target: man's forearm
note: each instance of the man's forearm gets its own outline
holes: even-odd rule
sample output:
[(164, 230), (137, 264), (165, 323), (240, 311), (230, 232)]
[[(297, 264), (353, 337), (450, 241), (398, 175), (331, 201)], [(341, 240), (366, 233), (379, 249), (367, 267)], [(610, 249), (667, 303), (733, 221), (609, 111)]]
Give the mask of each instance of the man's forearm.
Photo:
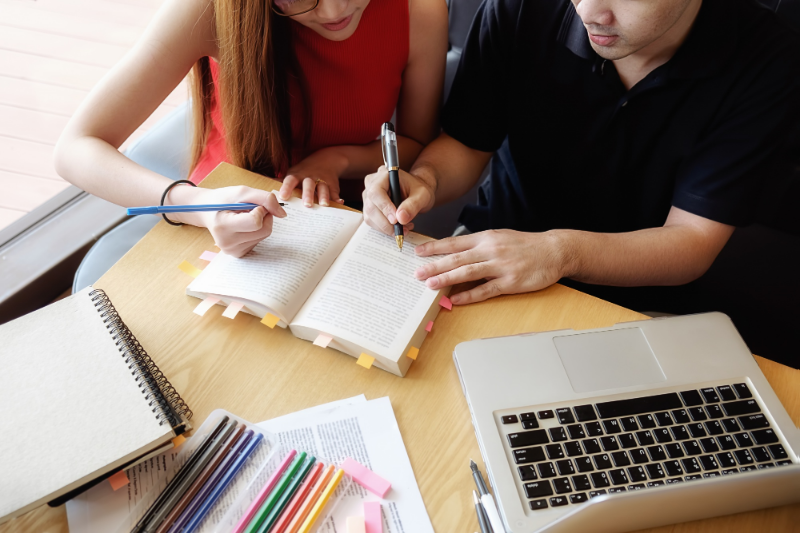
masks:
[(423, 150), (410, 172), (432, 186), (435, 194), (435, 205), (440, 205), (456, 199), (468, 192), (475, 184), (493, 154), (470, 149), (444, 133)]
[(713, 239), (695, 227), (676, 225), (617, 234), (598, 233), (570, 230), (554, 230), (550, 232), (556, 244), (564, 276), (585, 283), (619, 286), (680, 285), (695, 280), (706, 272), (729, 237), (730, 232), (723, 238), (716, 234)]

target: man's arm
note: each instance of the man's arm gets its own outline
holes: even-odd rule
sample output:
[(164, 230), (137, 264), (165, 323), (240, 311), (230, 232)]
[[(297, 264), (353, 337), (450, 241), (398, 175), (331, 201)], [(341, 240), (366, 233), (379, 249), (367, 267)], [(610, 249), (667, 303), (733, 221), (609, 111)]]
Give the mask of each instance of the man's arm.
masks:
[(430, 242), (415, 248), (419, 255), (451, 254), (416, 270), (417, 278), (426, 280), (428, 287), (435, 289), (464, 282), (484, 279), (488, 280), (474, 289), (451, 296), (453, 304), (469, 304), (503, 294), (512, 294), (541, 290), (566, 277), (588, 283), (618, 286), (680, 285), (698, 278), (708, 269), (731, 235), (734, 228), (673, 207), (663, 227), (618, 234), (596, 233), (571, 230), (553, 230), (542, 233), (528, 233), (509, 230), (495, 230)]
[(492, 153), (471, 149), (443, 132), (439, 137), (424, 149), (409, 173), (399, 170), (402, 195), (405, 199), (396, 210), (390, 198), (388, 173), (385, 167), (381, 167), (377, 172), (366, 177), (363, 195), (364, 205), (363, 209), (365, 221), (372, 227), (388, 235), (393, 235), (393, 224), (398, 221), (405, 226), (407, 230), (413, 229), (413, 219), (418, 213), (427, 211), (433, 207), (459, 198), (473, 187), (491, 158)]

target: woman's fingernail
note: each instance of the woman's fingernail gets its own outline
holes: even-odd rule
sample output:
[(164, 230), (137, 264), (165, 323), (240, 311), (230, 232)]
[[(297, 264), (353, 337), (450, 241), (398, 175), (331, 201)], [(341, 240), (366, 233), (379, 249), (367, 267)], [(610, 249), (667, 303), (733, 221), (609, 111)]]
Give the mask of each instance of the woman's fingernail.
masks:
[(321, 206), (323, 206), (327, 207), (328, 205), (328, 204), (327, 200), (322, 200), (320, 203)]
[(416, 269), (414, 273), (415, 277), (416, 277), (419, 279), (421, 279), (425, 277), (425, 273), (424, 268), (420, 267), (421, 268)]
[(428, 279), (426, 283), (429, 288), (436, 288), (439, 284), (438, 278), (434, 277), (429, 279)]
[(312, 207), (312, 204), (308, 202), (304, 202), (304, 206), (307, 207)]
[(459, 304), (461, 300), (461, 296), (459, 295), (455, 295), (450, 297), (450, 300), (452, 304)]
[(395, 216), (390, 214), (387, 218), (388, 218), (389, 223), (393, 225), (397, 223)]

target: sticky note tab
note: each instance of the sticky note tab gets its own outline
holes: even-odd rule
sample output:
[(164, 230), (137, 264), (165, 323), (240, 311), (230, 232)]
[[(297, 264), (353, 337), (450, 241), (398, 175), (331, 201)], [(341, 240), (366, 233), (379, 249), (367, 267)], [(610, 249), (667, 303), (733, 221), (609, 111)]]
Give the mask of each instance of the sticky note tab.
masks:
[(214, 259), (217, 255), (217, 253), (215, 252), (209, 251), (205, 251), (201, 254), (200, 259), (206, 261), (210, 261)]
[(406, 355), (413, 360), (416, 360), (419, 352), (419, 349), (415, 347), (411, 347)]
[(332, 340), (332, 337), (322, 333), (320, 333), (312, 344), (319, 346), (323, 348), (327, 348), (327, 347)]
[(380, 502), (364, 502), (364, 512), (365, 526), (366, 533), (383, 533), (383, 526), (382, 521), (381, 506)]
[(366, 533), (365, 524), (365, 520), (363, 516), (348, 516), (346, 523), (346, 533)]
[(244, 306), (244, 303), (234, 301), (229, 304), (226, 309), (223, 313), (222, 316), (233, 319)]
[(219, 302), (219, 298), (209, 296), (202, 301), (194, 310), (193, 312), (199, 316), (203, 316), (208, 310)]
[(187, 261), (184, 261), (177, 267), (185, 273), (195, 278), (199, 276), (202, 271), (191, 264)]
[(376, 474), (366, 467), (351, 458), (346, 458), (340, 467), (359, 484), (368, 490), (384, 499), (391, 487), (390, 483)]
[(261, 321), (261, 323), (271, 328), (274, 328), (280, 320), (277, 316), (267, 313)]
[(375, 360), (375, 358), (365, 353), (361, 353), (357, 361), (357, 364), (365, 368), (370, 369)]
[(434, 325), (433, 321), (429, 321), (425, 328), (427, 332), (431, 332), (432, 331), (433, 323)]
[(449, 298), (445, 295), (440, 299), (439, 304), (440, 306), (449, 310), (452, 310), (452, 303)]
[(186, 440), (186, 439), (184, 435), (179, 435), (172, 439), (172, 441), (174, 448), (176, 448), (183, 444)]
[(112, 476), (108, 478), (112, 488), (115, 491), (129, 484), (129, 480), (126, 474), (125, 470), (121, 470)]

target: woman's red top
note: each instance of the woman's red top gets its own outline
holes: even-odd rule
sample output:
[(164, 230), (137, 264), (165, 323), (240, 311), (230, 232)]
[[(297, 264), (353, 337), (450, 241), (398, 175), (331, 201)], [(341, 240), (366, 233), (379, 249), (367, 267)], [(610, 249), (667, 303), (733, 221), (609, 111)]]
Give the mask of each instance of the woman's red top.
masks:
[[(299, 85), (294, 75), (289, 78), (290, 109), (293, 151), (290, 164), (295, 164), (321, 148), (338, 145), (364, 145), (379, 137), (382, 124), (391, 120), (397, 104), (409, 51), (409, 25), (408, 0), (371, 0), (363, 13), (358, 27), (351, 37), (343, 41), (331, 41), (295, 21), (291, 21), (292, 42), (297, 61), (307, 81), (308, 99), (311, 109), (310, 137), (308, 147), (304, 148), (305, 141), (303, 103)], [(217, 87), (211, 111), (212, 126), (205, 149), (190, 178), (191, 182), (198, 183), (221, 162), (228, 162)], [(209, 62), (215, 85), (218, 78), (216, 61)]]

